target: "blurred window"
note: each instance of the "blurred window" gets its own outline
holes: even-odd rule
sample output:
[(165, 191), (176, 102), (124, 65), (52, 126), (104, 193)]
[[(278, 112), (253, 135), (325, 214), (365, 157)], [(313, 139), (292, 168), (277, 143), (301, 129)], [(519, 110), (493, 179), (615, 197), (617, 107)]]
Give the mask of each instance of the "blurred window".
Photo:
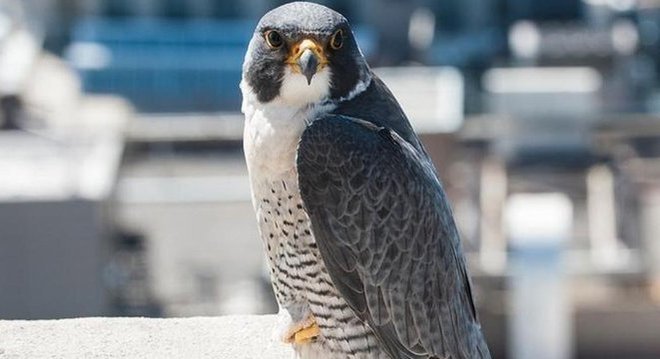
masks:
[(185, 17), (189, 15), (188, 11), (187, 0), (164, 0), (163, 3), (163, 14), (167, 17), (178, 18)]
[(582, 11), (582, 2), (579, 0), (554, 0), (550, 1), (542, 0), (506, 0), (507, 21), (511, 21), (522, 20), (520, 19), (543, 21), (558, 21), (578, 19), (581, 15)]

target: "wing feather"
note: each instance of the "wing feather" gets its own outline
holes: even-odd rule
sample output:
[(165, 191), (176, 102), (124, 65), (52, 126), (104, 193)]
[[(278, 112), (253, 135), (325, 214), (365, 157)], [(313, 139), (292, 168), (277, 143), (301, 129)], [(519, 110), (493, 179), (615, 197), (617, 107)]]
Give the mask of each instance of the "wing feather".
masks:
[(312, 230), (324, 263), (333, 282), (358, 316), (371, 326), (379, 340), (393, 358), (426, 358), (431, 357), (472, 358), (488, 358), (489, 354), (477, 318), (456, 228), (442, 187), (428, 158), (395, 133), (362, 120), (336, 115), (328, 115), (315, 121), (305, 129), (298, 147), (297, 166), (302, 200), (311, 220)]

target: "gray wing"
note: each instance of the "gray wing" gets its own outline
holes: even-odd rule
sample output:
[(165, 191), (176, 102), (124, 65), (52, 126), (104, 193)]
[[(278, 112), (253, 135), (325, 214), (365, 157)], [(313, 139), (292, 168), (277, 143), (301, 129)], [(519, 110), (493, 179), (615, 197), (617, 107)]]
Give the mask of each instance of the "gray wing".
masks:
[(447, 200), (433, 168), (427, 159), (395, 133), (365, 121), (338, 115), (329, 115), (315, 121), (304, 130), (298, 147), (297, 162), (300, 189), (305, 208), (310, 217), (314, 236), (326, 267), (336, 287), (359, 317), (370, 325), (389, 354), (394, 358), (450, 357), (455, 358), (490, 358), (477, 318), (459, 239)]

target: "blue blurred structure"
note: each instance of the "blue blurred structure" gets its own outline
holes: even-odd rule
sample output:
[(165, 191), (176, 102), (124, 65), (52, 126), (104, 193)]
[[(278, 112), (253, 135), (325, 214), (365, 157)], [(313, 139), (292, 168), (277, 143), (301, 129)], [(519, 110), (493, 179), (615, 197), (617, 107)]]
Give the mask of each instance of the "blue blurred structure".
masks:
[(195, 20), (191, 21), (144, 19), (86, 19), (75, 26), (73, 33), (73, 43), (68, 52), (69, 60), (80, 74), (84, 90), (90, 93), (109, 93), (118, 94), (130, 99), (139, 110), (149, 112), (211, 111), (236, 109), (240, 108), (240, 92), (238, 87), (241, 77), (241, 66), (245, 50), (255, 24), (251, 21), (232, 20), (218, 21)]
[[(239, 87), (243, 57), (256, 23), (252, 20), (209, 20), (193, 19), (189, 20), (134, 18), (119, 19), (101, 18), (88, 18), (75, 25), (72, 31), (72, 44), (68, 48), (66, 56), (75, 69), (79, 72), (85, 92), (117, 94), (130, 99), (140, 112), (186, 112), (239, 111), (241, 99)], [(360, 27), (356, 32), (366, 54), (373, 52), (375, 37), (373, 31)]]

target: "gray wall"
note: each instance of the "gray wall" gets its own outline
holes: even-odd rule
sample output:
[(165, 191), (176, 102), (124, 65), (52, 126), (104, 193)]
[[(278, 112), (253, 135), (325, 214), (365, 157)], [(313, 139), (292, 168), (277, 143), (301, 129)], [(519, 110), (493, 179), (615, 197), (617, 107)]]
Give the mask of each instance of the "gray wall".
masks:
[(102, 221), (103, 207), (97, 202), (81, 201), (59, 202), (20, 202), (0, 203), (0, 319), (36, 319), (108, 315), (108, 305), (102, 281), (102, 272), (107, 256), (107, 234)]

